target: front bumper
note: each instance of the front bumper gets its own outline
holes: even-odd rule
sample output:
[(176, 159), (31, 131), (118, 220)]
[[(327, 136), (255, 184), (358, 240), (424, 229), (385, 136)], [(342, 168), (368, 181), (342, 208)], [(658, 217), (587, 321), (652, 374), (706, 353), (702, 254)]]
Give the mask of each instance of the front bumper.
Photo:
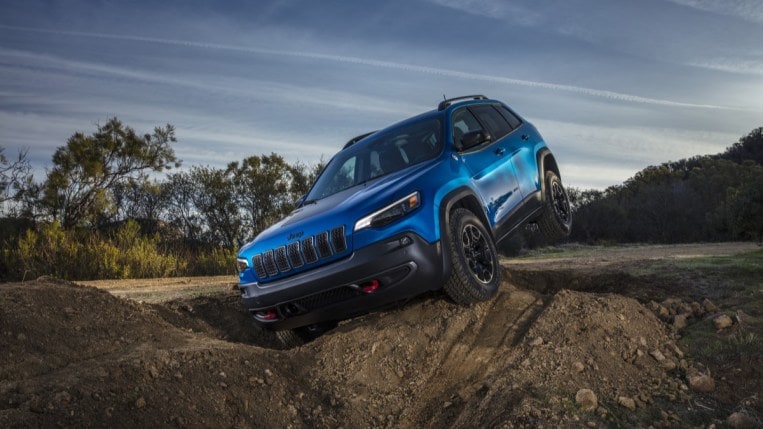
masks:
[[(427, 291), (441, 288), (446, 275), (441, 241), (431, 245), (414, 233), (404, 233), (358, 250), (345, 259), (286, 278), (264, 284), (252, 283), (240, 284), (244, 306), (252, 313), (258, 323), (274, 329), (289, 329), (321, 322), (343, 319), (367, 312), (383, 305), (415, 296)], [(378, 288), (370, 288), (364, 285), (373, 284), (378, 281)], [(268, 314), (269, 319), (264, 318), (262, 314)]]

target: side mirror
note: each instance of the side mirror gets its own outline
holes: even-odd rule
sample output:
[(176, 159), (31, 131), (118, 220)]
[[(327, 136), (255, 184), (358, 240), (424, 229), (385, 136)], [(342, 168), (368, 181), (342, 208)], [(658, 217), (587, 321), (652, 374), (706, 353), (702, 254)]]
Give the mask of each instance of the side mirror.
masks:
[(492, 135), (488, 131), (484, 130), (476, 130), (465, 133), (462, 138), (459, 146), (457, 143), (456, 147), (458, 151), (466, 150), (484, 143), (492, 141)]
[(297, 208), (301, 207), (303, 204), (307, 196), (307, 193), (299, 198), (294, 202), (294, 207)]

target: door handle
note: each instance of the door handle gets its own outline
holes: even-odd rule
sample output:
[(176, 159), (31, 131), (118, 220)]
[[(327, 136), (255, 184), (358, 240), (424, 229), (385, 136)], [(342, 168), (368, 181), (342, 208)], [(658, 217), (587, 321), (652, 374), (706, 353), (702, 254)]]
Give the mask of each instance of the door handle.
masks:
[(506, 151), (505, 148), (500, 147), (496, 149), (495, 150), (495, 154), (499, 156), (500, 156), (504, 155)]
[(527, 134), (523, 134), (521, 137), (522, 140), (525, 141), (529, 140), (529, 136)]

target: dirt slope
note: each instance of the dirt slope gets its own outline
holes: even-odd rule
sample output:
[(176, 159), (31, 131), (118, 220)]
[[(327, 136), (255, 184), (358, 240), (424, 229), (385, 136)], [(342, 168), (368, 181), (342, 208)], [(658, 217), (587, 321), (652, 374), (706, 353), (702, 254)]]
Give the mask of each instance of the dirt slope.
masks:
[[(426, 427), (649, 426), (701, 426), (713, 422), (722, 427), (731, 408), (709, 403), (687, 385), (687, 375), (698, 369), (675, 342), (679, 336), (668, 320), (661, 320), (647, 300), (629, 290), (636, 280), (614, 269), (575, 272), (573, 263), (508, 263), (501, 289), (495, 300), (468, 308), (457, 307), (440, 294), (430, 294), (398, 308), (346, 321), (319, 339), (298, 349), (279, 350), (270, 336), (253, 326), (231, 289), (208, 296), (148, 304), (117, 297), (97, 288), (43, 279), (33, 282), (0, 285), (0, 427), (137, 427)], [(597, 404), (575, 402), (581, 389), (590, 389)], [(748, 410), (755, 424), (756, 401)]]

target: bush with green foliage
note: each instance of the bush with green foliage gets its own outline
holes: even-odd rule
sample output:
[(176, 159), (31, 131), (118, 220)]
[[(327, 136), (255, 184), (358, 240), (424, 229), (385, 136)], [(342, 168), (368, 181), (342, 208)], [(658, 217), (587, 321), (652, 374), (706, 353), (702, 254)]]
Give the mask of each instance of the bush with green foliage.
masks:
[(18, 280), (33, 279), (43, 275), (49, 275), (69, 280), (145, 278), (176, 276), (234, 274), (235, 249), (216, 246), (189, 247), (182, 243), (164, 243), (159, 234), (147, 235), (142, 232), (139, 224), (132, 219), (121, 225), (110, 234), (93, 232), (86, 229), (64, 229), (57, 221), (40, 223), (37, 228), (29, 228), (18, 238), (15, 248), (4, 246), (0, 255), (0, 266), (9, 268), (1, 280)]

